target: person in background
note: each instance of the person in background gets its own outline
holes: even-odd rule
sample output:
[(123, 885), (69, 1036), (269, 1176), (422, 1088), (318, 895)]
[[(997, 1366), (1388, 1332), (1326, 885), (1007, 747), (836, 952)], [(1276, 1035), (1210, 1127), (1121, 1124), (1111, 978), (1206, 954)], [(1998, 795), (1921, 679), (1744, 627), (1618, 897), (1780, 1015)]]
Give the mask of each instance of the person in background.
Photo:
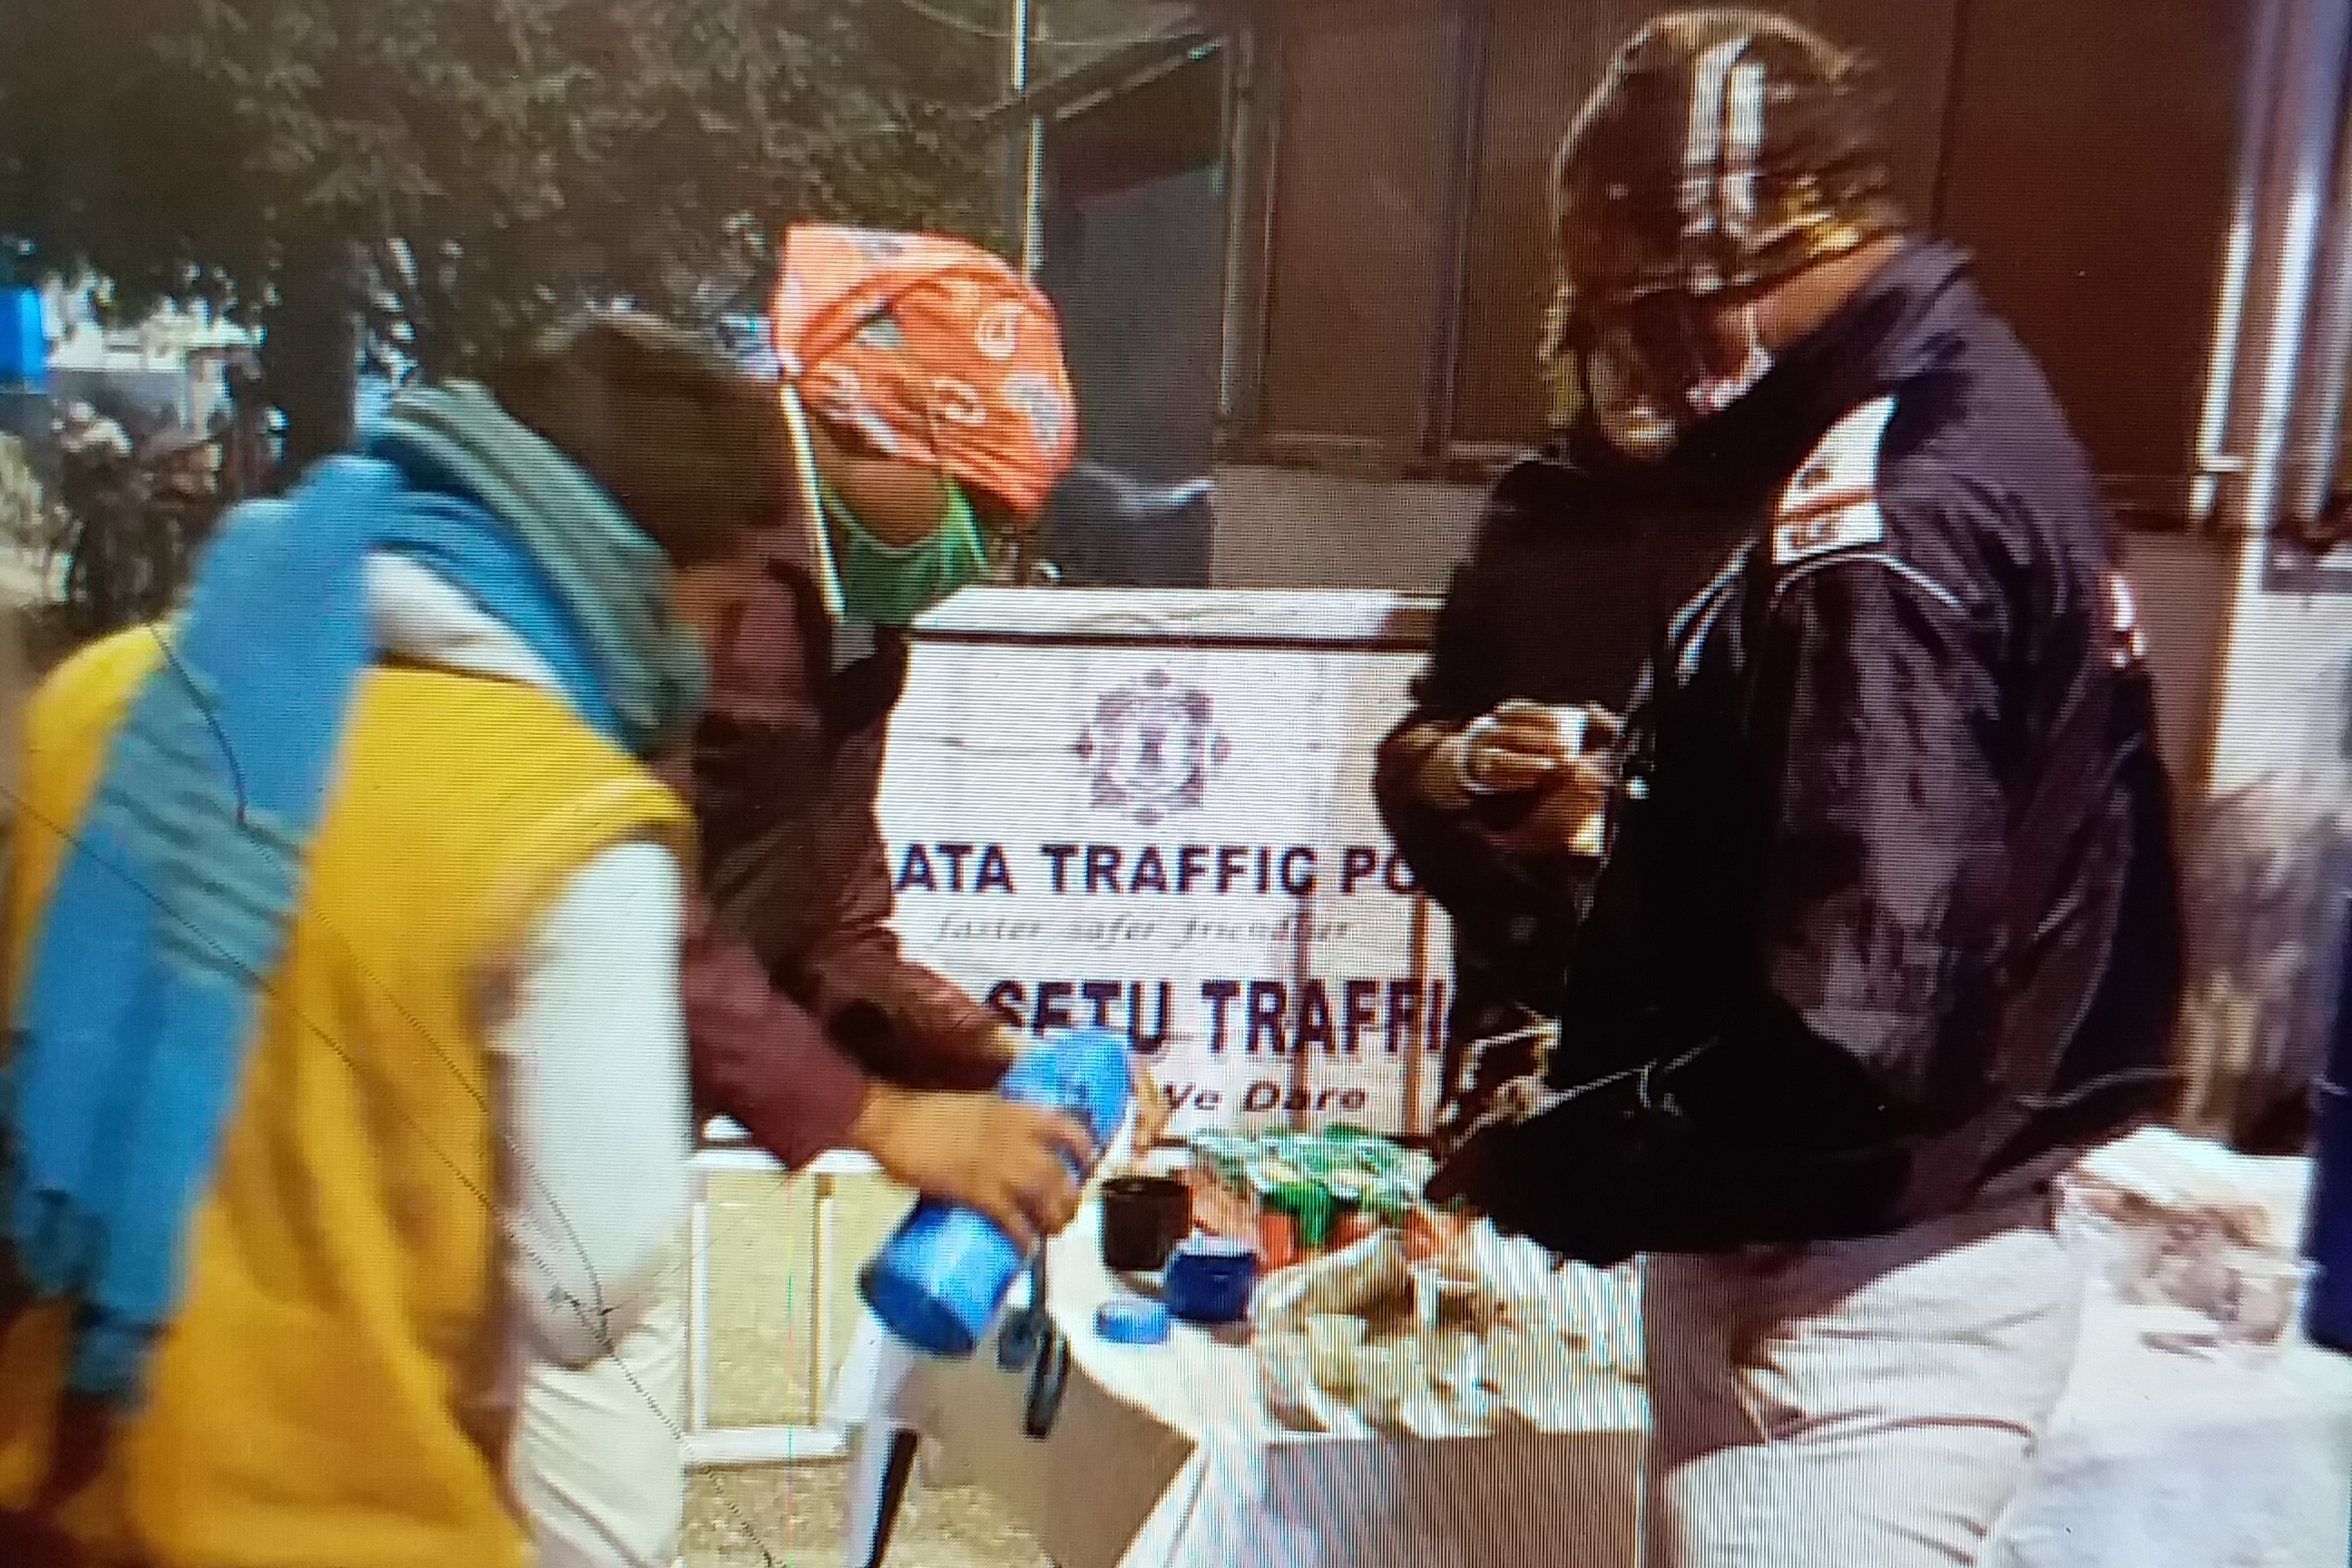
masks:
[[(1543, 450), (1511, 467), (1489, 493), (1466, 559), (1455, 569), (1411, 710), (1380, 745), (1373, 789), (1384, 821), (1420, 883), (1450, 914), (1455, 975), (1436, 1130), (1440, 1152), (1478, 1121), (1503, 1086), (1542, 1072), (1546, 1022), (1559, 1013), (1569, 945), (1591, 888), (1599, 847), (1591, 801), (1574, 786), (1573, 765), (1588, 752), (1606, 752), (1621, 711), (1673, 608), (1709, 577), (1736, 542), (1739, 520), (1702, 512), (1652, 528), (1630, 522), (1632, 499), (1647, 470), (1593, 437), (1566, 339), (1573, 324), (1572, 296), (1563, 288), (1549, 311), (1539, 353), (1555, 436)], [(1563, 741), (1561, 720), (1582, 734)]]
[(1558, 242), (1576, 305), (1579, 366), (1597, 434), (1650, 470), (1623, 504), (1628, 523), (1659, 528), (1696, 511), (1744, 519), (1746, 541), (1678, 615), (1634, 695), (1611, 770), (1571, 764), (1559, 787), (1610, 795), (1605, 859), (1570, 954), (1551, 1070), (1475, 1129), (1432, 1184), (1558, 1253), (1604, 1265), (1641, 1252), (1652, 1426), (1644, 1544), (1652, 1568), (1923, 1568), (1971, 1563), (2017, 1487), (2072, 1367), (2083, 1281), (2054, 1234), (2053, 1177), (2080, 1149), (2161, 1108), (2182, 970), (2168, 791), (2154, 743), (2153, 695), (2089, 468), (2034, 362), (1979, 295), (1958, 252), (1912, 233), (1887, 194), (1876, 97), (1858, 61), (1790, 22), (1749, 11), (1664, 16), (1627, 44), (1566, 140), (1556, 172)]
[(30, 1566), (84, 1560), (163, 1568), (331, 1562), (351, 1568), (522, 1567), (532, 1553), (503, 1479), (517, 1352), (564, 1363), (606, 1359), (659, 1293), (663, 1250), (684, 1219), (690, 1103), (678, 973), (690, 818), (646, 763), (687, 729), (705, 688), (705, 646), (746, 590), (750, 540), (782, 517), (785, 476), (768, 391), (658, 324), (608, 315), (572, 328), (491, 378), (403, 395), (361, 455), (323, 461), (283, 500), (250, 503), (226, 521), (180, 617), (91, 644), (46, 682), (29, 710), (7, 950), (15, 956), (0, 1277), (0, 1560)]

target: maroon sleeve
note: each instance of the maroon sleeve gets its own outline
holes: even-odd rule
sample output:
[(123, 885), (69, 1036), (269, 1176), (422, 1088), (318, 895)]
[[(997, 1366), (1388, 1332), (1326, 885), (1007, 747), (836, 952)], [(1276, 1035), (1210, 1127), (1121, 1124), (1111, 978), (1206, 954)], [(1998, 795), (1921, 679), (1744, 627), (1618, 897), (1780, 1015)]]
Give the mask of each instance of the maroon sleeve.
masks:
[[(1009, 1063), (999, 1031), (1003, 1021), (947, 978), (906, 956), (891, 923), (895, 896), (886, 849), (874, 812), (868, 808), (858, 819), (856, 843), (840, 846), (845, 859), (836, 904), (819, 938), (797, 966), (808, 981), (817, 1012), (835, 1022), (835, 1032), (868, 1069), (881, 1077), (916, 1088), (969, 1089), (992, 1089)], [(873, 763), (879, 773), (879, 733)]]
[(816, 1018), (776, 989), (747, 943), (725, 929), (699, 889), (689, 893), (682, 967), (682, 989), (689, 1041), (689, 1064), (696, 1102), (700, 1112), (724, 1114), (741, 1124), (754, 1142), (789, 1166), (799, 1166), (828, 1149), (845, 1146), (866, 1092), (867, 1074), (831, 1040)]
[[(778, 542), (742, 613), (717, 641), (706, 721), (690, 746), (667, 759), (664, 775), (693, 801), (723, 914), (700, 894), (690, 915), (685, 980), (697, 1096), (743, 1124), (758, 1142), (790, 1163), (842, 1139), (857, 1110), (870, 1075), (913, 1088), (991, 1088), (1001, 1075), (991, 1016), (948, 981), (905, 958), (890, 928), (892, 885), (874, 805), (879, 784), (887, 699), (867, 725), (846, 724), (840, 753), (820, 769), (789, 748), (810, 745), (834, 723), (820, 691), (829, 637), (814, 592), (792, 565), (789, 542)], [(812, 831), (787, 846), (761, 842), (777, 804), (791, 799)]]

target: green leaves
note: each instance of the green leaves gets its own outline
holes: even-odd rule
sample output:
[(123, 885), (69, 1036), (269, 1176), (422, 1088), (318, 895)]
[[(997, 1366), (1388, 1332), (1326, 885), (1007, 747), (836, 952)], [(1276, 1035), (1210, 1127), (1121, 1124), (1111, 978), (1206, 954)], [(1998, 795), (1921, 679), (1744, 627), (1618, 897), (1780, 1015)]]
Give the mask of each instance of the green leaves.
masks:
[[(339, 240), (367, 248), (422, 363), (458, 369), (551, 312), (590, 299), (628, 297), (693, 315), (757, 300), (772, 233), (810, 214), (990, 233), (1001, 206), (999, 162), (971, 121), (1002, 92), (1003, 46), (984, 35), (995, 0), (938, 0), (975, 26), (949, 28), (887, 0), (17, 0), (24, 17), (0, 77), (0, 236), (23, 237), (48, 266), (99, 266), (133, 296), (152, 298), (193, 273), (228, 306), (259, 308), (283, 259)], [(431, 262), (403, 277), (381, 263), (394, 241)]]

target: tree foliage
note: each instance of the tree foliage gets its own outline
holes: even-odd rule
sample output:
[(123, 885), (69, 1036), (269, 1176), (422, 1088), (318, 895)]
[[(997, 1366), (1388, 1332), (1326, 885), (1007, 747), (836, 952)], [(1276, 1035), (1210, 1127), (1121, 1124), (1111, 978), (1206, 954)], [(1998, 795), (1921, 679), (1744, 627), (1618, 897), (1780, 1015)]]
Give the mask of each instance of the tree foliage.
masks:
[(551, 312), (595, 298), (631, 297), (691, 317), (728, 307), (759, 275), (765, 239), (782, 222), (806, 213), (857, 214), (873, 220), (983, 227), (993, 206), (986, 161), (970, 113), (991, 91), (989, 52), (968, 37), (921, 34), (924, 20), (888, 0), (200, 0), (198, 25), (168, 42), (194, 78), (229, 95), (247, 146), (246, 174), (274, 195), (278, 217), (362, 244), (418, 361), (430, 371), (463, 364)]
[[(995, 0), (16, 0), (0, 66), (0, 232), (40, 269), (93, 268), (112, 280), (121, 310), (141, 311), (160, 297), (204, 298), (270, 329), (268, 379), (281, 406), (347, 394), (354, 311), (429, 374), (462, 369), (551, 315), (589, 300), (629, 299), (691, 320), (757, 305), (776, 232), (804, 215), (941, 228), (992, 241), (1003, 233), (1005, 162), (976, 120), (1003, 92), (1008, 5)], [(1062, 37), (1133, 31), (1168, 9), (1134, 0), (1052, 0), (1046, 22)], [(1041, 71), (1073, 54), (1059, 45), (1041, 51)]]
[(247, 146), (228, 96), (216, 85), (175, 65), (158, 47), (168, 27), (186, 21), (188, 7), (173, 0), (12, 0), (0, 40), (0, 233), (16, 262), (35, 273), (94, 268), (111, 283), (118, 310), (136, 316), (162, 298), (199, 299), (231, 307), (269, 276), (270, 241), (264, 194), (243, 175)]

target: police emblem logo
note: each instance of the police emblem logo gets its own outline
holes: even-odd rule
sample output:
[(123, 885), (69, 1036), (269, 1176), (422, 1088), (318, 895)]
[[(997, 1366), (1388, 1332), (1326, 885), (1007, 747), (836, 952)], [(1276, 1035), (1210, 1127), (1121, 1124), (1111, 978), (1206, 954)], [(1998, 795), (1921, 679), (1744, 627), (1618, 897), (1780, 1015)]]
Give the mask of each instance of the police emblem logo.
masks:
[(1874, 500), (1865, 495), (1804, 515), (1776, 522), (1773, 534), (1773, 559), (1776, 565), (1788, 565), (1833, 552), (1878, 544), (1884, 541), (1884, 519)]
[(1178, 686), (1165, 672), (1157, 670), (1100, 697), (1075, 750), (1089, 765), (1092, 805), (1123, 814), (1140, 826), (1153, 826), (1175, 812), (1202, 807), (1213, 773), (1231, 757), (1232, 742), (1215, 724), (1213, 699), (1196, 688)]

